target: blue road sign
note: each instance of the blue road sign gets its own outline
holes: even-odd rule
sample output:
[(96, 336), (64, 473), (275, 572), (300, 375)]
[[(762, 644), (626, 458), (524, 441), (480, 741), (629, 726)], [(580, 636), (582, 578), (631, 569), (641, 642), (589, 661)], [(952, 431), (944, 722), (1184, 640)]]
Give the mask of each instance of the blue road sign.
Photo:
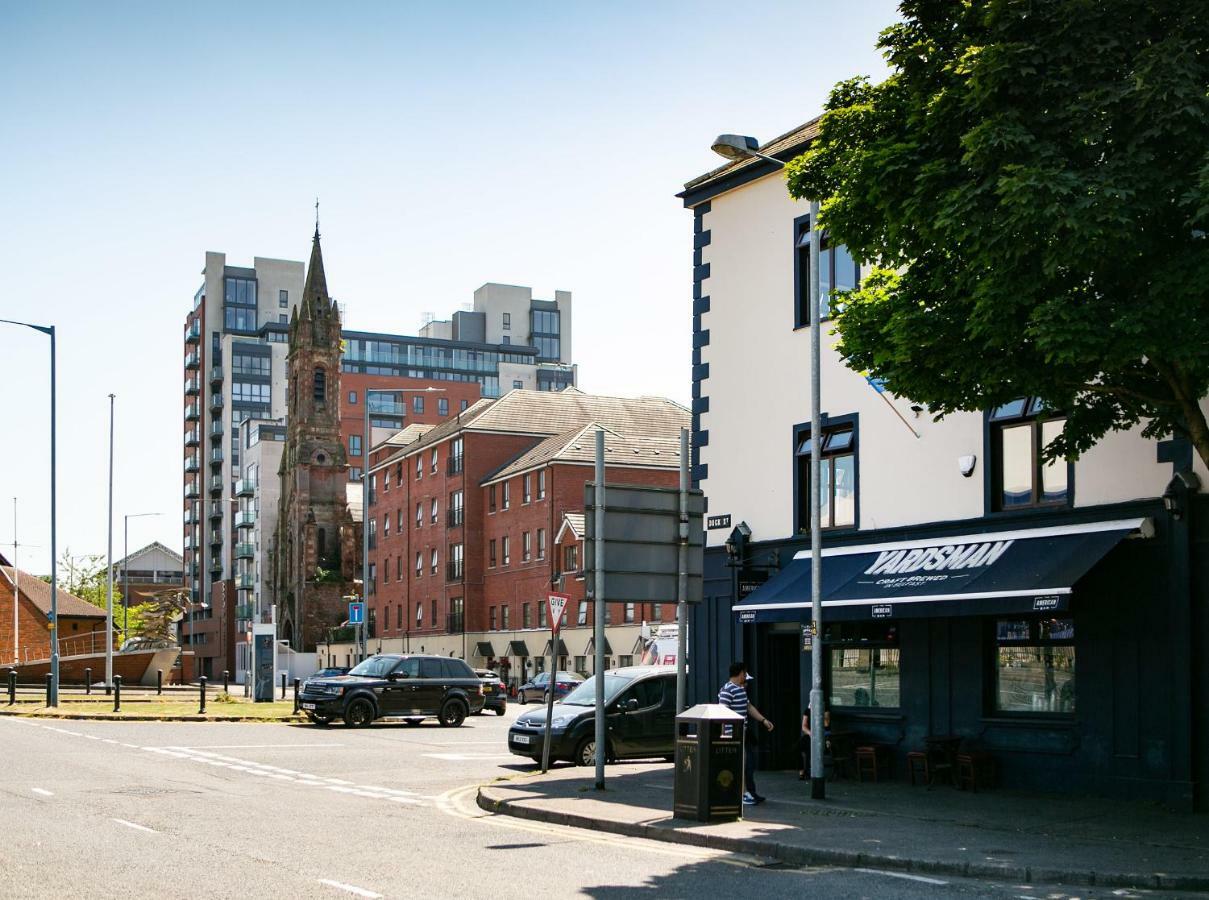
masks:
[(364, 602), (349, 602), (348, 622), (353, 625), (362, 624), (364, 621)]

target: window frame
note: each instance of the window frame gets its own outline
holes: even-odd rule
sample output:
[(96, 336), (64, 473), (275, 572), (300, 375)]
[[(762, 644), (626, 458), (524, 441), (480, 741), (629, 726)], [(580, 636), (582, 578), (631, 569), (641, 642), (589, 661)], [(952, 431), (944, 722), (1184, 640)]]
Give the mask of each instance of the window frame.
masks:
[[(985, 680), (984, 716), (994, 719), (1025, 719), (1065, 723), (1074, 723), (1078, 716), (1078, 631), (1073, 611), (1062, 611), (1050, 615), (1033, 613), (1003, 614), (987, 617), (986, 634), (988, 651), (986, 655), (988, 672)], [(1072, 673), (1070, 681), (1074, 684), (1072, 707), (1068, 710), (1016, 710), (999, 708), (999, 679), (1000, 675), (999, 650), (1003, 648), (1040, 649), (1047, 647), (1070, 647), (1072, 655)], [(1024, 639), (999, 639), (998, 626), (1001, 621), (1014, 621), (1027, 622), (1029, 626), (1029, 637)], [(1041, 622), (1070, 619), (1072, 631), (1070, 638), (1045, 638), (1041, 636)]]
[[(874, 620), (870, 621), (840, 622), (824, 627), (824, 636), (821, 645), (824, 651), (824, 697), (827, 708), (838, 710), (850, 715), (897, 713), (903, 709), (903, 677), (902, 644), (897, 620)], [(835, 704), (833, 697), (833, 676), (832, 653), (833, 649), (880, 650), (898, 650), (898, 689), (899, 705), (892, 707), (872, 704), (875, 698), (871, 697), (869, 706)], [(870, 662), (872, 667), (872, 652)], [(878, 636), (879, 631), (884, 633)]]
[[(808, 237), (811, 229), (810, 214), (794, 218), (792, 231), (794, 330), (809, 328), (811, 324), (809, 315), (803, 316), (803, 312), (808, 313), (809, 269), (809, 246), (800, 247), (799, 242), (802, 237)], [(836, 269), (835, 253), (827, 258), (830, 267), (829, 276), (829, 283), (834, 286)], [(820, 240), (820, 259), (832, 248), (829, 243), (825, 230)], [(854, 279), (855, 285), (858, 289), (861, 283), (860, 264), (848, 254), (854, 266)], [(830, 301), (826, 306), (825, 314), (820, 317), (820, 322), (830, 321), (833, 317)], [(820, 295), (820, 304), (824, 303), (824, 297)]]
[[(984, 468), (984, 512), (989, 515), (999, 515), (1023, 513), (1034, 514), (1048, 510), (1073, 508), (1075, 501), (1075, 465), (1074, 460), (1066, 459), (1066, 488), (1064, 500), (1047, 502), (1040, 500), (1044, 467), (1040, 459), (1040, 442), (1042, 428), (1046, 422), (1065, 421), (1066, 417), (1064, 413), (1046, 409), (1037, 397), (1022, 397), (984, 412), (984, 458), (987, 462)], [(1029, 424), (1032, 480), (1030, 503), (1004, 507), (1003, 502), (1003, 434), (1007, 429)], [(999, 413), (1003, 408), (1019, 401), (1023, 405), (1020, 413)]]
[[(853, 459), (853, 520), (851, 524), (822, 526), (823, 532), (842, 533), (860, 530), (860, 446), (859, 413), (836, 416), (821, 415), (824, 447), (822, 463), (850, 454)], [(792, 447), (793, 461), (793, 523), (795, 535), (810, 534), (809, 514), (802, 522), (802, 511), (809, 513), (809, 455), (799, 453), (799, 449), (811, 434), (811, 424), (806, 422), (794, 426)], [(851, 430), (852, 438), (849, 447), (830, 455), (827, 450), (827, 442), (831, 436)], [(834, 520), (835, 504), (833, 498), (828, 507)], [(835, 480), (833, 476), (826, 481), (834, 493)], [(807, 474), (803, 477), (803, 468)]]

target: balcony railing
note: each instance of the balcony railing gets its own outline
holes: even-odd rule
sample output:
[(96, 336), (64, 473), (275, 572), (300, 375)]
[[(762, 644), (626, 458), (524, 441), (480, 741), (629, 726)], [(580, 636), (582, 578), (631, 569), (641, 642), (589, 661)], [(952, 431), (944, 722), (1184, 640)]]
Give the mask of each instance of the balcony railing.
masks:
[(189, 481), (185, 483), (184, 495), (186, 499), (197, 499), (200, 495), (198, 484), (194, 481)]
[(447, 511), (447, 527), (454, 527), (461, 526), (464, 521), (464, 507), (450, 507)]
[(185, 433), (185, 445), (188, 447), (197, 446), (200, 441), (200, 436), (197, 429), (191, 429)]
[(449, 456), (447, 467), (448, 474), (457, 474), (463, 471), (464, 463), (464, 459), (463, 455)]
[(209, 484), (209, 489), (211, 493), (221, 492), (223, 488), (223, 479), (219, 474), (211, 477)]
[(238, 559), (252, 559), (255, 555), (255, 544), (245, 542), (243, 543), (237, 543), (235, 547), (235, 557)]
[(195, 525), (198, 521), (198, 517), (195, 510), (191, 509), (184, 512), (183, 520), (185, 525)]
[(195, 320), (186, 327), (185, 334), (185, 339), (187, 343), (197, 343), (200, 339), (201, 330), (199, 322)]
[(221, 419), (216, 419), (211, 422), (210, 431), (211, 437), (220, 436), (224, 433), (224, 427)]
[(242, 511), (236, 514), (235, 522), (236, 528), (253, 527), (257, 519), (255, 513), (251, 511)]
[(199, 471), (199, 460), (195, 457), (189, 457), (185, 459), (184, 470), (187, 473), (193, 473)]
[(255, 586), (255, 577), (250, 574), (241, 574), (235, 578), (237, 590), (252, 590)]
[(223, 531), (216, 529), (210, 532), (210, 541), (211, 545), (221, 545), (223, 541)]
[(224, 457), (223, 450), (220, 448), (215, 448), (211, 450), (209, 459), (211, 464), (222, 464)]
[(186, 406), (185, 413), (185, 417), (187, 421), (197, 421), (200, 417), (200, 409), (196, 403), (191, 403)]
[(223, 398), (221, 394), (212, 394), (210, 398), (210, 409), (221, 409), (223, 406)]
[(191, 534), (184, 539), (183, 546), (185, 550), (193, 550), (196, 546), (196, 542), (195, 538)]
[(255, 607), (254, 603), (244, 603), (236, 605), (235, 612), (236, 618), (242, 620), (250, 620), (254, 618), (255, 614)]
[(223, 369), (219, 366), (213, 366), (209, 371), (209, 380), (211, 384), (222, 383), (224, 376)]
[(252, 496), (255, 492), (255, 484), (252, 480), (246, 479), (240, 479), (236, 484), (236, 494), (239, 496)]
[(454, 582), (463, 580), (464, 576), (464, 561), (453, 561), (446, 564), (446, 577), (448, 582)]
[(200, 387), (198, 380), (195, 377), (185, 380), (184, 391), (186, 395), (195, 395), (199, 393)]
[(449, 613), (447, 616), (447, 633), (452, 634), (459, 634), (465, 632), (464, 613)]
[(214, 555), (210, 560), (210, 572), (221, 572), (222, 568), (222, 560), (218, 555)]
[(210, 502), (209, 517), (212, 519), (221, 519), (223, 516), (223, 504), (220, 500)]
[(185, 369), (197, 369), (200, 365), (200, 355), (195, 351), (186, 355), (185, 360)]

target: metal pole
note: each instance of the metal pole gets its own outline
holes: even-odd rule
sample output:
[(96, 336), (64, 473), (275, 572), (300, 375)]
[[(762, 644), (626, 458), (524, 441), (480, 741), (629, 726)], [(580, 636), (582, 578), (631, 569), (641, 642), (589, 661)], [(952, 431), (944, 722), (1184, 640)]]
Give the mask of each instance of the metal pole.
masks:
[(120, 675), (116, 675), (113, 680), (114, 692), (114, 706), (113, 710), (115, 713), (120, 712), (121, 706), (121, 688), (122, 680)]
[(825, 799), (825, 785), (823, 765), (824, 737), (823, 712), (823, 642), (821, 587), (821, 524), (820, 491), (822, 436), (821, 432), (820, 267), (821, 236), (819, 226), (819, 202), (813, 199), (810, 204), (810, 284), (809, 291), (811, 334), (810, 410), (811, 414), (810, 494), (811, 556), (811, 606), (814, 631), (811, 648), (812, 679), (810, 697), (811, 733), (811, 798), (818, 800)]
[(58, 707), (59, 661), (59, 654), (57, 610), (58, 606), (57, 585), (57, 543), (56, 500), (57, 495), (56, 472), (56, 370), (55, 326), (49, 326), (47, 330), (50, 338), (51, 352), (51, 446), (50, 450), (51, 488), (51, 546), (50, 551), (52, 567), (51, 576), (51, 628), (52, 632), (51, 649), (52, 706)]
[(368, 614), (369, 578), (369, 528), (371, 520), (369, 488), (369, 449), (370, 433), (369, 400), (373, 390), (365, 390), (363, 397), (362, 492), (362, 516), (363, 520), (362, 549), (363, 556), (362, 563), (362, 619), (358, 627), (360, 660), (365, 658), (367, 646), (367, 634), (366, 621)]
[(12, 565), (14, 577), (13, 588), (13, 662), (15, 666), (19, 661), (19, 572), (17, 556), (18, 547), (17, 530), (17, 497), (13, 497), (13, 504), (14, 530), (13, 537), (13, 556)]
[(107, 550), (107, 599), (105, 665), (105, 682), (107, 687), (113, 684), (113, 562), (112, 558), (113, 518), (113, 474), (114, 452), (114, 404), (115, 394), (109, 394), (110, 405), (108, 493)]
[(604, 549), (605, 459), (605, 438), (603, 429), (598, 429), (595, 438), (595, 532), (593, 592), (594, 603), (595, 699), (595, 786), (599, 791), (604, 789), (606, 746), (604, 674), (605, 662)]
[[(552, 621), (551, 653), (550, 677), (546, 707), (547, 714), (544, 731), (542, 763), (542, 774), (548, 772), (551, 740), (554, 698), (557, 687), (557, 675), (558, 625), (557, 621)], [(547, 600), (547, 609), (549, 613), (549, 605)]]
[(128, 560), (129, 556), (128, 545), (128, 521), (130, 516), (128, 514), (124, 516), (123, 570), (122, 583), (123, 605), (123, 638), (128, 637)]
[(689, 437), (688, 428), (681, 428), (680, 440), (679, 528), (677, 600), (677, 638), (676, 709), (677, 715), (686, 709), (687, 680), (686, 675), (687, 622), (688, 542)]

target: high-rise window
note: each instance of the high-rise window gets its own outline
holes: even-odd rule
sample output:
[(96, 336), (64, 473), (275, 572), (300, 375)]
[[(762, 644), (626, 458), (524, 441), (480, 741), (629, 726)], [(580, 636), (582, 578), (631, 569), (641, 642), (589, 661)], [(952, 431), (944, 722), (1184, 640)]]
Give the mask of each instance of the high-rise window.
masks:
[(510, 541), (509, 536), (505, 535), (501, 538), (502, 561), (502, 565), (507, 566), (510, 562)]
[(289, 299), (288, 290), (281, 289), (283, 290), (279, 290), (279, 308), (285, 309), (289, 307)]
[(350, 456), (359, 457), (362, 453), (362, 435), (351, 435), (349, 439), (349, 450)]
[(1021, 398), (996, 408), (990, 415), (992, 498), (994, 510), (1002, 510), (1044, 506), (1061, 506), (1069, 502), (1070, 465), (1065, 459), (1043, 460), (1044, 450), (1063, 430), (1066, 418), (1052, 415), (1037, 398)]
[(541, 560), (545, 559), (546, 551), (546, 534), (545, 529), (539, 528), (537, 531), (537, 559)]
[(510, 331), (511, 321), (511, 317), (509, 312), (503, 312), (502, 315), (502, 330), (506, 331)]
[(430, 518), (431, 524), (437, 524), (438, 520), (439, 501), (435, 497), (430, 500)]
[(522, 562), (528, 562), (531, 557), (531, 532), (525, 531), (522, 535)]

